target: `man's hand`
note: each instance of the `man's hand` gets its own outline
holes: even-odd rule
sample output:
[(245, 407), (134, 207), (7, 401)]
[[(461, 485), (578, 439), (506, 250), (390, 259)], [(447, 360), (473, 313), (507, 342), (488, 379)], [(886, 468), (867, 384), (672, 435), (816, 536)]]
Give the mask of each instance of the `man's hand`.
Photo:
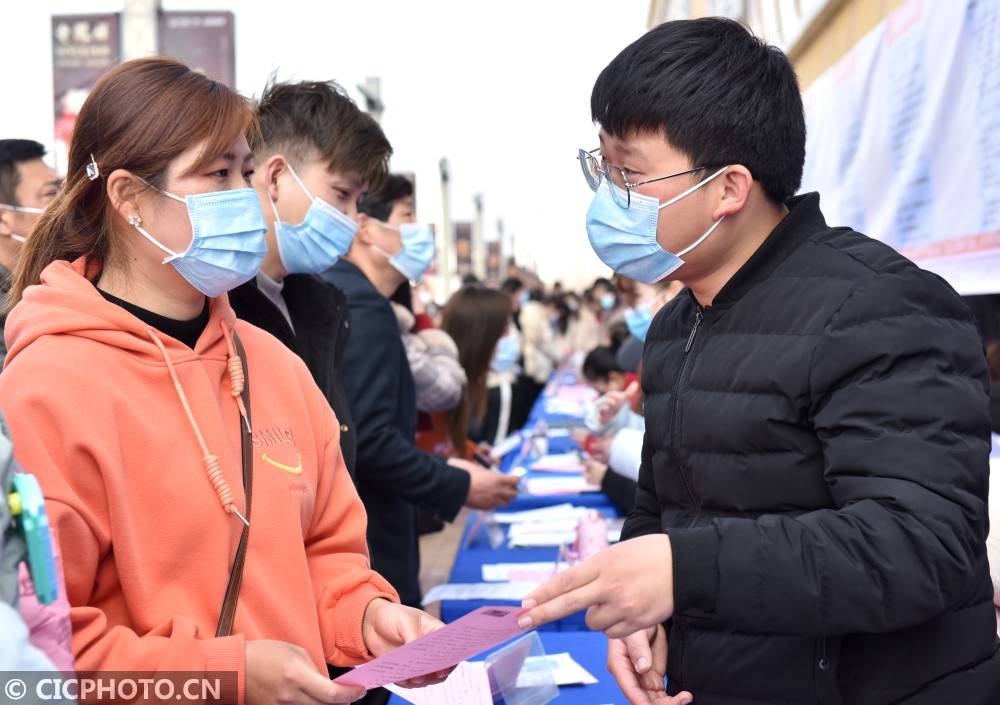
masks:
[[(610, 547), (576, 566), (558, 574), (526, 597), (522, 604), (528, 611), (521, 615), (517, 623), (524, 629), (537, 627), (586, 609), (586, 624), (591, 630), (604, 631), (610, 638), (621, 638), (663, 622), (673, 614), (674, 598), (671, 543), (668, 534), (654, 534), (631, 539)], [(635, 566), (644, 566), (643, 571), (636, 571)]]
[(662, 625), (657, 625), (620, 639), (609, 639), (607, 667), (631, 705), (690, 705), (693, 701), (692, 693), (685, 691), (673, 697), (666, 694), (664, 684), (668, 654), (666, 634)]
[(470, 485), (465, 505), (473, 509), (488, 510), (507, 505), (518, 496), (517, 485), (519, 481), (518, 477), (486, 469), (464, 460), (458, 459), (449, 459), (448, 464), (453, 467), (466, 471), (470, 474)]
[[(403, 645), (443, 627), (443, 623), (423, 611), (410, 607), (390, 602), (382, 598), (377, 598), (368, 604), (363, 618), (362, 631), (364, 642), (369, 651), (376, 656), (381, 656)], [(450, 673), (452, 668), (400, 683), (404, 687), (415, 687), (429, 685), (444, 680)]]
[(245, 677), (245, 698), (247, 705), (271, 705), (278, 702), (287, 705), (303, 705), (352, 703), (364, 696), (365, 690), (359, 687), (335, 684), (329, 678), (327, 673), (320, 673), (304, 649), (289, 643), (273, 640), (251, 640), (246, 642), (245, 651), (246, 670)]

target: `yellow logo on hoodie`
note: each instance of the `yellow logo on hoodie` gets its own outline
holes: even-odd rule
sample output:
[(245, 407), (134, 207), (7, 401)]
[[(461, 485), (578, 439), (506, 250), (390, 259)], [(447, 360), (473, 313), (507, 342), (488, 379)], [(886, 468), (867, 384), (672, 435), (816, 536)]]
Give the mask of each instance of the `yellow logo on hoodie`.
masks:
[(282, 463), (265, 453), (262, 453), (261, 460), (275, 467), (291, 474), (297, 475), (303, 473), (303, 467), (301, 454), (297, 452), (297, 458), (296, 465), (294, 466)]
[[(254, 431), (252, 437), (252, 443), (255, 448), (267, 447), (271, 453), (265, 452), (260, 456), (262, 461), (288, 473), (295, 475), (302, 474), (303, 470), (302, 458), (301, 454), (294, 445), (294, 436), (292, 430), (278, 427), (260, 429)], [(278, 459), (285, 453), (276, 453), (276, 451), (284, 450), (284, 446), (289, 446), (295, 451), (296, 459), (293, 464), (283, 462), (286, 458)]]

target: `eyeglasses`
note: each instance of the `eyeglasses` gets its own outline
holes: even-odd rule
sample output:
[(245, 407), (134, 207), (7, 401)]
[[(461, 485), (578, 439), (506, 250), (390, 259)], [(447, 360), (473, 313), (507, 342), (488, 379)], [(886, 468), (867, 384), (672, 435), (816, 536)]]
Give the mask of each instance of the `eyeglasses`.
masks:
[(595, 155), (600, 148), (587, 151), (581, 148), (578, 153), (578, 158), (581, 164), (581, 169), (588, 185), (593, 191), (597, 191), (603, 179), (608, 179), (612, 200), (623, 209), (629, 209), (631, 200), (631, 193), (633, 189), (643, 185), (705, 170), (705, 166), (697, 167), (673, 174), (637, 182), (630, 182), (626, 177), (624, 170), (608, 163), (602, 164)]

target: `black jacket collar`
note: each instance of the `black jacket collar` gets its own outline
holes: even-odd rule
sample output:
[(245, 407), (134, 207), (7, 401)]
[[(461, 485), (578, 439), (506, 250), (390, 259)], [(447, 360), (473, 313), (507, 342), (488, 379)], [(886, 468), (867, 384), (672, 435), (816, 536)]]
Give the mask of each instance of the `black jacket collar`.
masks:
[(819, 207), (820, 198), (818, 193), (812, 192), (792, 198), (787, 204), (789, 212), (775, 228), (754, 254), (750, 258), (724, 286), (713, 301), (712, 308), (723, 308), (734, 303), (757, 284), (767, 279), (774, 270), (778, 266), (805, 241), (818, 232), (829, 228)]

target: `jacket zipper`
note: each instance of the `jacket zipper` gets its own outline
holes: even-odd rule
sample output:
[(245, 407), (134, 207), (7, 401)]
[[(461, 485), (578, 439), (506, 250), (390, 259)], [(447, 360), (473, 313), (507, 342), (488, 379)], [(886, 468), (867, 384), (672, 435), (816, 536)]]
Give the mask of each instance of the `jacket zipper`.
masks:
[(825, 671), (830, 668), (830, 664), (827, 653), (827, 639), (825, 636), (820, 638), (820, 659), (817, 665), (821, 670)]
[(689, 354), (692, 349), (698, 331), (704, 320), (703, 309), (699, 306), (697, 310), (695, 322), (690, 333), (684, 350), (685, 356), (675, 385), (672, 417), (672, 442), (675, 461), (683, 484), (690, 500), (692, 510), (698, 505), (690, 481), (685, 472), (681, 462), (679, 453), (680, 447), (680, 431), (679, 402), (683, 382), (690, 358)]

